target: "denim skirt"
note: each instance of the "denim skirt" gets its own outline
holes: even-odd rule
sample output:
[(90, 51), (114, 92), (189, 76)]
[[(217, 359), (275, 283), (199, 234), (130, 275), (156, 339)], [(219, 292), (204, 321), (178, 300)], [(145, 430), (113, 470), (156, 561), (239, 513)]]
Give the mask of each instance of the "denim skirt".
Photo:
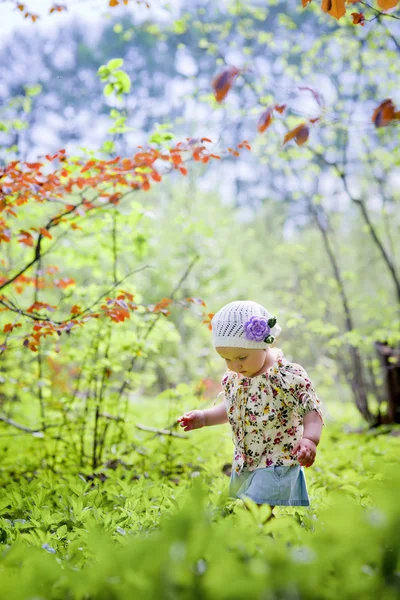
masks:
[(279, 466), (273, 465), (269, 467), (263, 467), (250, 471), (244, 466), (240, 475), (233, 471), (230, 480), (229, 493), (230, 497), (243, 499), (241, 498), (245, 497), (249, 498), (258, 504), (268, 504), (274, 506), (308, 506), (310, 505), (303, 468), (300, 464), (289, 466)]

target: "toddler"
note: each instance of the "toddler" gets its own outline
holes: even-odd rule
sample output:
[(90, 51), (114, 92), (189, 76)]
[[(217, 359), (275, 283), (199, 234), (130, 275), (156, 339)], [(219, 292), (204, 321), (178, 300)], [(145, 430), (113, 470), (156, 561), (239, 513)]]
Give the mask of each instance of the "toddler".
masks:
[(261, 305), (252, 301), (235, 301), (226, 305), (215, 314), (211, 321), (213, 342), (217, 352), (226, 362), (228, 368), (222, 379), (223, 399), (220, 404), (209, 409), (189, 411), (177, 419), (184, 431), (230, 422), (235, 448), (229, 489), (231, 497), (240, 498), (248, 497), (259, 505), (268, 503), (272, 509), (277, 505), (288, 506), (309, 506), (309, 501), (303, 467), (309, 467), (314, 463), (323, 425), (322, 405), (304, 368), (287, 360), (281, 350), (270, 346), (281, 331), (276, 319)]

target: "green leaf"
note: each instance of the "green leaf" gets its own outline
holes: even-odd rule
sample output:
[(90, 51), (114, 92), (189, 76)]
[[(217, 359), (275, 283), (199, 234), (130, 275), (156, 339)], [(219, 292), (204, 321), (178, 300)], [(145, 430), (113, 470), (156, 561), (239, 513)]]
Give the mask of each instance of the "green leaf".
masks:
[(42, 91), (42, 85), (40, 84), (35, 85), (37, 86), (24, 86), (25, 91), (26, 95), (32, 97), (37, 95), (41, 93)]
[(111, 95), (113, 93), (114, 89), (114, 84), (110, 83), (109, 83), (105, 86), (104, 90), (104, 94), (106, 97)]
[(14, 122), (13, 120), (13, 125), (14, 129), (19, 130), (27, 129), (28, 125), (27, 123), (18, 119), (17, 118)]
[(29, 98), (25, 98), (22, 105), (24, 113), (30, 113), (31, 111), (32, 104), (32, 100)]
[(129, 93), (129, 92), (131, 88), (131, 82), (130, 78), (126, 72), (122, 71), (115, 71), (113, 74), (119, 83), (121, 87), (122, 93)]
[(124, 64), (124, 59), (120, 58), (114, 58), (116, 59), (111, 59), (107, 64), (107, 66), (110, 71), (114, 71), (120, 67)]
[(186, 24), (185, 20), (181, 19), (177, 19), (179, 20), (174, 21), (173, 27), (175, 28), (173, 30), (175, 34), (180, 35), (186, 32), (187, 30)]
[(97, 74), (100, 76), (101, 80), (104, 81), (108, 78), (111, 73), (111, 72), (106, 66), (102, 65), (98, 70)]

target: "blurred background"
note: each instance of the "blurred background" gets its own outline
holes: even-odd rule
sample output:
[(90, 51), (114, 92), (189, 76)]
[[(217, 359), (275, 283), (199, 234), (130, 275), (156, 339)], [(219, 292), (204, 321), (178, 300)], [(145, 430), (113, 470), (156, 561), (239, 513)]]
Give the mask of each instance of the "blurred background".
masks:
[[(188, 175), (169, 171), (147, 191), (140, 190), (109, 210), (85, 216), (79, 229), (59, 234), (47, 255), (29, 271), (32, 282), (13, 281), (3, 292), (21, 310), (37, 299), (57, 307), (57, 318), (66, 318), (68, 305), (89, 306), (114, 283), (136, 269), (147, 267), (131, 276), (120, 286), (146, 306), (175, 294), (169, 316), (134, 313), (122, 323), (92, 321), (68, 337), (42, 339), (38, 352), (33, 354), (22, 343), (31, 323), (22, 315), (21, 328), (11, 334), (1, 358), (1, 401), (6, 432), (13, 418), (38, 431), (45, 423), (79, 425), (101, 409), (115, 418), (105, 423), (104, 447), (122, 439), (118, 417), (125, 418), (128, 404), (157, 398), (163, 393), (211, 404), (218, 393), (225, 366), (212, 347), (207, 317), (232, 300), (251, 299), (265, 305), (283, 327), (278, 343), (289, 360), (303, 364), (312, 379), (329, 418), (354, 407), (352, 426), (368, 427), (400, 422), (399, 335), (400, 282), (398, 245), (400, 154), (396, 120), (378, 129), (371, 118), (375, 109), (388, 97), (399, 106), (399, 21), (369, 12), (369, 26), (354, 25), (349, 14), (338, 23), (313, 4), (304, 9), (298, 1), (277, 2), (201, 1), (112, 3), (94, 0), (56, 5), (51, 2), (1, 2), (0, 157), (2, 167), (13, 161), (39, 161), (63, 148), (68, 155), (106, 160), (133, 156), (141, 145), (162, 148), (191, 139), (210, 138), (209, 149), (222, 158), (205, 164), (187, 161)], [(27, 263), (32, 250), (15, 242), (2, 244), (1, 274), (3, 282)], [(223, 102), (215, 102), (212, 81), (228, 64), (242, 70)], [(38, 226), (48, 214), (40, 203), (19, 206), (17, 229)], [(118, 92), (98, 70), (114, 60), (130, 81)], [(309, 140), (299, 147), (293, 140), (283, 145), (284, 134), (305, 121), (310, 125)], [(275, 103), (286, 107), (263, 133), (258, 132), (259, 115)], [(235, 156), (229, 151), (245, 139), (252, 146)], [(2, 328), (10, 321), (10, 312), (0, 313)], [(43, 277), (43, 289), (35, 291), (34, 278)], [(188, 297), (200, 299), (186, 308), (181, 301)], [(68, 285), (54, 284), (54, 267), (58, 281), (72, 279)]]

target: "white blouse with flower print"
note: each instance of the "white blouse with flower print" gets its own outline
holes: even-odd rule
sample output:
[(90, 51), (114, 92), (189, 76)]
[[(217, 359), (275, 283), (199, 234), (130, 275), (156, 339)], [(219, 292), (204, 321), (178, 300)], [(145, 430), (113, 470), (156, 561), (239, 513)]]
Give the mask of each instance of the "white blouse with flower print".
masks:
[(277, 354), (276, 362), (264, 373), (253, 377), (243, 377), (228, 369), (223, 377), (222, 382), (228, 419), (232, 428), (233, 440), (235, 447), (233, 465), (234, 471), (239, 474), (245, 465), (250, 471), (274, 465), (285, 466), (298, 464), (297, 458), (289, 453), (303, 436), (303, 416), (313, 410), (317, 411), (323, 422), (322, 405), (304, 368), (287, 360), (279, 348)]

